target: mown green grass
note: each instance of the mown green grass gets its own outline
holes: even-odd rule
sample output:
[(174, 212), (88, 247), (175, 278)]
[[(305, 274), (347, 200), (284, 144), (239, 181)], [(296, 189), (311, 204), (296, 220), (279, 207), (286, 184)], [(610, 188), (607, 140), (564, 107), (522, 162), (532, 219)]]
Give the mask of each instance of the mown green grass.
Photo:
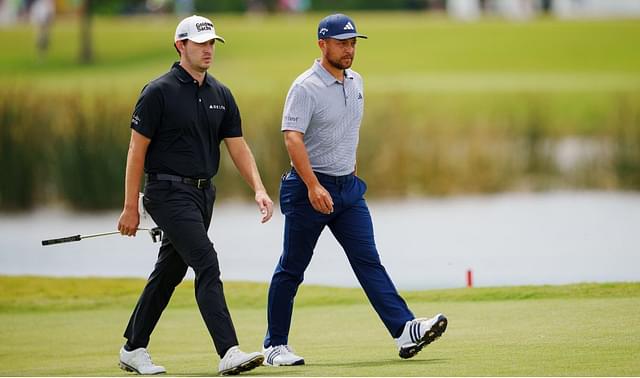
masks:
[[(416, 315), (425, 316), (444, 311), (450, 319), (449, 328), (442, 338), (413, 359), (404, 361), (397, 357), (394, 344), (359, 289), (343, 289), (303, 285), (297, 297), (290, 342), (307, 361), (306, 366), (277, 369), (262, 367), (248, 375), (289, 376), (631, 376), (640, 374), (640, 327), (637, 316), (640, 305), (640, 283), (616, 283), (557, 286), (460, 289), (402, 293)], [(0, 375), (63, 376), (114, 376), (127, 375), (117, 369), (117, 352), (123, 341), (121, 334), (145, 281), (137, 279), (56, 279), (36, 277), (0, 277)], [(166, 366), (171, 375), (215, 375), (218, 361), (193, 299), (193, 282), (187, 281), (180, 285), (154, 333), (150, 347), (154, 360)], [(255, 351), (260, 347), (266, 324), (264, 307), (267, 286), (263, 284), (231, 282), (224, 285), (242, 348)]]
[[(420, 13), (353, 13), (360, 29), (369, 35), (369, 40), (359, 40), (356, 68), (377, 85), (385, 85), (385, 92), (391, 87), (426, 89), (419, 83), (422, 76), (428, 80), (438, 74), (440, 83), (452, 82), (454, 88), (504, 86), (516, 89), (521, 84), (552, 88), (583, 88), (601, 89), (602, 82), (611, 82), (610, 87), (626, 88), (638, 85), (640, 69), (640, 53), (632, 47), (640, 35), (639, 20), (585, 21), (560, 22), (549, 18), (527, 23), (512, 23), (500, 20), (489, 20), (476, 23), (458, 23)], [(71, 85), (79, 84), (65, 79), (76, 76), (136, 87), (166, 70), (169, 61), (177, 56), (171, 47), (176, 18), (132, 17), (128, 18), (97, 18), (94, 23), (96, 65), (82, 66), (77, 63), (79, 27), (75, 19), (60, 19), (53, 28), (51, 50), (45, 63), (38, 61), (33, 46), (28, 43), (14, 43), (35, 38), (33, 30), (27, 25), (4, 30), (0, 46), (4, 52), (0, 63), (5, 81), (18, 75), (28, 80)], [(241, 91), (262, 93), (288, 86), (297, 73), (306, 68), (318, 53), (315, 43), (315, 30), (320, 14), (269, 16), (210, 15), (228, 42), (218, 45), (217, 58), (212, 70)]]

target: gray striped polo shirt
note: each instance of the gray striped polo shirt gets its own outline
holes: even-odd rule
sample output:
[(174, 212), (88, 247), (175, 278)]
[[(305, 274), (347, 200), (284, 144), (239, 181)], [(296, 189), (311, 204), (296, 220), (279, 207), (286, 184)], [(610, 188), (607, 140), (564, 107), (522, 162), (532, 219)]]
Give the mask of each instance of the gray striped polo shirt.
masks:
[(304, 133), (304, 142), (310, 161), (313, 170), (320, 173), (336, 176), (345, 175), (354, 172), (356, 161), (356, 151), (359, 135), (359, 130), (363, 114), (364, 99), (363, 94), (363, 85), (361, 76), (353, 70), (346, 69), (344, 82), (340, 82), (333, 76), (316, 60), (310, 69), (301, 74), (293, 83), (288, 93), (285, 103), (281, 131), (289, 130)]

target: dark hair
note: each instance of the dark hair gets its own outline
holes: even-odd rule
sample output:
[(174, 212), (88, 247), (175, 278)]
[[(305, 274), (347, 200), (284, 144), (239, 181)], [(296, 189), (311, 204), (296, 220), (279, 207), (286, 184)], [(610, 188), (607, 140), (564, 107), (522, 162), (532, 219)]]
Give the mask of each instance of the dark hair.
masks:
[[(181, 56), (180, 50), (177, 47), (177, 42), (178, 41), (174, 42), (174, 47), (176, 50), (179, 56)], [(178, 40), (183, 42), (183, 44), (186, 44), (188, 40), (189, 39), (184, 39), (182, 40)]]

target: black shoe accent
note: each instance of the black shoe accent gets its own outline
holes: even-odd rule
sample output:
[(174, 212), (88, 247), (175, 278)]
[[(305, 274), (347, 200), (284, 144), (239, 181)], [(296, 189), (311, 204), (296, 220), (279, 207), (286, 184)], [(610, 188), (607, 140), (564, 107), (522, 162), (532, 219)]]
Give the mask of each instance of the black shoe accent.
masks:
[(220, 372), (220, 375), (237, 375), (243, 372), (249, 371), (261, 365), (264, 360), (264, 356), (260, 355), (244, 363), (226, 370)]
[(421, 351), (424, 347), (428, 345), (440, 337), (444, 333), (446, 329), (448, 324), (448, 320), (444, 315), (440, 315), (434, 325), (429, 329), (418, 343), (412, 346), (405, 348), (401, 348), (399, 351), (399, 356), (404, 359), (410, 358), (414, 356)]
[[(133, 367), (121, 361), (119, 363), (119, 367), (123, 370), (127, 372), (131, 372), (135, 373), (139, 375), (143, 375), (143, 374)], [(159, 375), (167, 373), (165, 372), (157, 372), (159, 373), (149, 374), (150, 375)]]
[(119, 363), (120, 370), (121, 369), (127, 372), (133, 372), (137, 374), (140, 374), (136, 369), (128, 365), (121, 361)]

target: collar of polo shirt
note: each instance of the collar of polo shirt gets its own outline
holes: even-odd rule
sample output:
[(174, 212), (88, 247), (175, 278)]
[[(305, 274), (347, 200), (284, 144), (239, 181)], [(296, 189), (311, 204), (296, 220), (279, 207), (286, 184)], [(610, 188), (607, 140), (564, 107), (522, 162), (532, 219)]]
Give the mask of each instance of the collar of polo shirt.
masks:
[[(179, 62), (175, 62), (172, 66), (172, 70), (174, 70), (176, 76), (180, 82), (185, 83), (191, 83), (195, 80), (185, 69), (180, 66)], [(214, 81), (212, 77), (206, 72), (204, 83), (210, 86), (214, 86)]]

